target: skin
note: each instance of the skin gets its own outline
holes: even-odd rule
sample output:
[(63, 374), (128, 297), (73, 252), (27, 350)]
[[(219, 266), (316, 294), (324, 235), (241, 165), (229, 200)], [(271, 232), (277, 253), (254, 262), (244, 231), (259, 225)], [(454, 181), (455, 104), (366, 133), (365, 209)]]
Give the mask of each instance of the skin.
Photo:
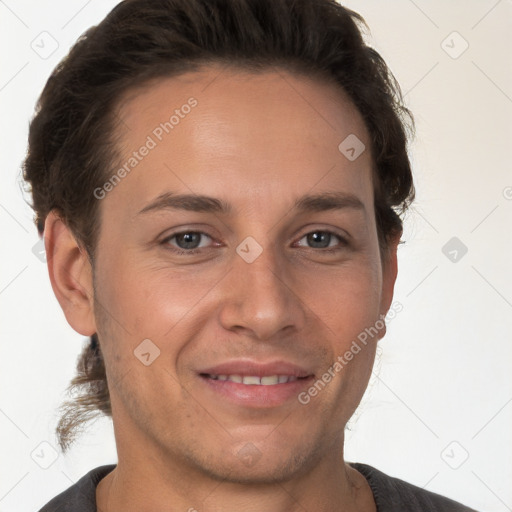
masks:
[[(46, 249), (52, 286), (70, 325), (83, 336), (98, 333), (106, 364), (118, 456), (118, 467), (100, 482), (97, 491), (98, 510), (153, 511), (168, 510), (243, 511), (376, 511), (375, 503), (365, 478), (343, 460), (344, 427), (356, 408), (368, 384), (380, 331), (306, 406), (294, 398), (274, 407), (250, 407), (230, 402), (207, 387), (197, 371), (235, 358), (291, 361), (320, 377), (367, 327), (374, 325), (390, 308), (397, 271), (396, 260), (397, 236), (381, 259), (375, 221), (370, 140), (360, 114), (340, 89), (322, 81), (275, 70), (257, 74), (211, 66), (199, 71), (153, 82), (119, 102), (120, 166), (173, 111), (193, 96), (198, 103), (100, 203), (101, 226), (94, 268), (56, 211), (48, 216), (45, 228)], [(230, 204), (230, 212), (202, 212), (168, 208), (138, 213), (164, 192), (208, 195)], [(302, 195), (342, 193), (354, 195), (364, 206), (300, 212), (293, 205)], [(176, 232), (206, 232), (197, 254), (178, 254)], [(338, 149), (339, 143), (354, 133), (368, 148), (352, 163)], [(160, 349), (160, 356), (146, 367), (133, 353), (143, 339), (149, 339)], [(234, 250), (248, 235), (258, 242), (263, 252), (249, 264)], [(308, 233), (333, 232), (329, 244), (333, 252), (311, 244)], [(254, 456), (250, 461), (240, 455), (248, 451)]]

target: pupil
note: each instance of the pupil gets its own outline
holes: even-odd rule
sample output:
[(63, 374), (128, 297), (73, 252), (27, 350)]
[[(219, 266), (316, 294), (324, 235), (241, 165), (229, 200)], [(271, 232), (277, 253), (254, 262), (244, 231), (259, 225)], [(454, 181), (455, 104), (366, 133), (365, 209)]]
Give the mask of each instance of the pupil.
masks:
[(325, 248), (329, 246), (331, 239), (330, 233), (322, 232), (315, 232), (307, 235), (308, 244), (312, 247), (319, 248)]
[(176, 242), (179, 247), (184, 249), (188, 249), (195, 248), (199, 245), (200, 239), (200, 233), (184, 233), (176, 236)]

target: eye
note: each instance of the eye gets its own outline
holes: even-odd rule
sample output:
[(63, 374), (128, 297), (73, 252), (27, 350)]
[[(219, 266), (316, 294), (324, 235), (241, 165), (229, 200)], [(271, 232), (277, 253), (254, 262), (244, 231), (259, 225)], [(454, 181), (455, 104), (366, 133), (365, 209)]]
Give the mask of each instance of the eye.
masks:
[(298, 246), (304, 247), (308, 247), (316, 249), (328, 249), (346, 245), (346, 240), (339, 236), (331, 232), (327, 231), (322, 231), (314, 231), (309, 233), (300, 239), (297, 243)]
[(188, 231), (187, 232), (175, 233), (161, 242), (164, 244), (168, 244), (175, 247), (175, 248), (184, 252), (192, 252), (196, 249), (207, 247), (212, 240), (210, 236), (202, 232)]
[[(212, 246), (213, 239), (205, 233), (196, 231), (183, 231), (185, 232), (175, 233), (162, 241), (162, 245), (169, 245), (180, 254), (192, 254), (203, 248), (207, 248)], [(346, 240), (340, 236), (329, 231), (322, 230), (318, 230), (309, 233), (302, 237), (295, 245), (301, 247), (306, 247), (314, 249), (335, 250), (339, 249), (347, 245)]]

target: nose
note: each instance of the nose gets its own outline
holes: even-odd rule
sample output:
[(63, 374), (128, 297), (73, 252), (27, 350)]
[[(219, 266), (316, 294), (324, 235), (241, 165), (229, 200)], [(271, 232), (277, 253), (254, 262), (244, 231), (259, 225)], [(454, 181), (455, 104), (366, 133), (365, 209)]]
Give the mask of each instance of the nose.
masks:
[(271, 341), (299, 330), (304, 326), (306, 316), (303, 302), (294, 290), (294, 284), (291, 271), (287, 267), (287, 262), (277, 257), (271, 249), (265, 247), (261, 254), (253, 261), (249, 263), (237, 254), (234, 254), (232, 268), (224, 282), (223, 298), (220, 313), (220, 322), (225, 329), (241, 333), (261, 341)]

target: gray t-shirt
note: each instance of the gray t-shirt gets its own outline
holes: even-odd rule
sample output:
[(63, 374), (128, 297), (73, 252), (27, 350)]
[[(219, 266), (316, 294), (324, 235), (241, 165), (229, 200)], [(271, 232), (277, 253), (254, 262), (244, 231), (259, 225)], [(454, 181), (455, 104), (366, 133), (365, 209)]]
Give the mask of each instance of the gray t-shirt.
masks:
[[(377, 512), (477, 512), (474, 510), (447, 498), (420, 488), (401, 480), (387, 475), (369, 465), (358, 463), (349, 464), (365, 476), (372, 490), (377, 508)], [(108, 465), (93, 469), (72, 486), (45, 505), (39, 512), (97, 512), (96, 503), (96, 487), (103, 478), (117, 466)]]

